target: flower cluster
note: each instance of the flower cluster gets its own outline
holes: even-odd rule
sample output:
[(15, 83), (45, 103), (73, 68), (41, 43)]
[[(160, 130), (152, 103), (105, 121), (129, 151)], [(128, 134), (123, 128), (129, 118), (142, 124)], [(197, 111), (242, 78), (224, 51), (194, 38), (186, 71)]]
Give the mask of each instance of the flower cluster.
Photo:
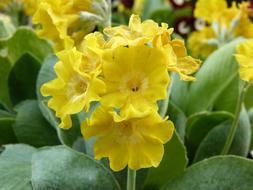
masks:
[(167, 99), (168, 95), (167, 90), (170, 84), (170, 79), (169, 72), (178, 72), (183, 80), (194, 80), (194, 77), (189, 75), (197, 71), (200, 65), (200, 61), (188, 56), (183, 41), (176, 39), (170, 39), (173, 29), (169, 29), (166, 24), (159, 25), (153, 21), (149, 20), (142, 22), (138, 16), (132, 15), (129, 22), (129, 26), (122, 26), (105, 28), (103, 33), (97, 32), (89, 34), (81, 41), (79, 46), (66, 49), (57, 53), (59, 61), (55, 66), (57, 78), (43, 85), (41, 91), (44, 96), (52, 96), (48, 103), (49, 107), (56, 111), (57, 117), (61, 118), (60, 127), (66, 129), (71, 128), (71, 115), (79, 112), (83, 110), (88, 111), (91, 102), (99, 102), (99, 105), (92, 114), (91, 118), (83, 122), (81, 129), (85, 138), (96, 137), (96, 141), (94, 147), (95, 158), (99, 159), (103, 157), (108, 157), (110, 161), (110, 167), (116, 171), (122, 170), (126, 165), (135, 170), (152, 166), (157, 167), (161, 161), (164, 151), (163, 144), (169, 141), (173, 134), (174, 127), (172, 122), (161, 117), (158, 113), (158, 108), (157, 101)]
[(54, 43), (55, 50), (58, 51), (71, 48), (74, 46), (79, 46), (79, 42), (82, 41), (83, 37), (94, 30), (96, 26), (100, 26), (104, 27), (110, 24), (109, 18), (110, 14), (110, 8), (105, 0), (40, 0), (38, 7), (33, 19), (33, 24), (40, 24), (41, 28), (38, 32), (39, 36), (49, 39)]
[(204, 27), (198, 31), (192, 33), (188, 40), (191, 51), (194, 56), (201, 56), (205, 58), (211, 53), (219, 47), (234, 39), (238, 37), (253, 38), (253, 24), (251, 21), (250, 16), (252, 16), (253, 12), (249, 7), (249, 2), (242, 2), (238, 7), (234, 1), (232, 7), (228, 7), (228, 6), (225, 0), (212, 0), (208, 1), (208, 7), (205, 0), (199, 0), (196, 4), (196, 8), (194, 11), (194, 16), (199, 19), (203, 19), (206, 23)]
[(238, 45), (237, 50), (236, 58), (240, 66), (240, 67), (239, 71), (241, 79), (250, 83), (253, 84), (253, 40), (251, 39), (252, 40), (247, 40), (247, 41), (242, 43)]

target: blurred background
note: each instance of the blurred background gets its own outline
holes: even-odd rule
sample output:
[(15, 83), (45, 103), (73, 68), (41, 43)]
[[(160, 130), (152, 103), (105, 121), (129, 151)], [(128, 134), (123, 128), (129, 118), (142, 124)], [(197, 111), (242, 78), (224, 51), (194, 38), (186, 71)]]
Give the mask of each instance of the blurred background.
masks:
[[(119, 23), (123, 23), (127, 24), (129, 16), (133, 13), (141, 15), (143, 19), (152, 19), (159, 23), (162, 22), (168, 23), (170, 27), (174, 27), (176, 33), (185, 38), (193, 31), (200, 29), (206, 24), (203, 20), (195, 19), (193, 15), (193, 11), (195, 7), (196, 0), (136, 0), (113, 0), (113, 24), (117, 25)], [(232, 2), (240, 3), (243, 0), (227, 0), (229, 6), (231, 6)], [(253, 7), (253, 0), (250, 0), (251, 7)], [(208, 0), (206, 2), (208, 7)]]

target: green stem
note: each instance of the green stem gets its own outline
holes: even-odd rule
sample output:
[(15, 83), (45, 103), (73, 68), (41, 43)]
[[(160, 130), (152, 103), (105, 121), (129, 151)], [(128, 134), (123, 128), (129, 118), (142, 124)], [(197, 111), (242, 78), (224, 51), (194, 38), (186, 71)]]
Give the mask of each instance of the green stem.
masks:
[(128, 167), (127, 183), (127, 190), (135, 190), (136, 182), (136, 171), (131, 169)]
[(225, 155), (228, 154), (229, 151), (235, 136), (238, 126), (239, 122), (240, 114), (244, 99), (245, 94), (249, 86), (250, 85), (246, 82), (244, 82), (243, 87), (240, 93), (238, 98), (235, 112), (235, 116), (231, 127), (229, 131), (228, 136), (225, 143), (224, 147), (221, 153), (221, 155)]

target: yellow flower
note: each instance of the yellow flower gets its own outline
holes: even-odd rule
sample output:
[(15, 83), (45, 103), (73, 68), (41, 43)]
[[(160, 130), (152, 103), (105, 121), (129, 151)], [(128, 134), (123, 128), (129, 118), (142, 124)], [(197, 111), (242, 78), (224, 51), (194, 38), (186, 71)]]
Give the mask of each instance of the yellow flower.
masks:
[(252, 39), (238, 45), (237, 50), (236, 58), (240, 66), (239, 72), (242, 80), (247, 81), (253, 84), (253, 41)]
[(218, 45), (214, 43), (215, 44), (211, 44), (209, 40), (217, 38), (215, 33), (211, 27), (204, 27), (202, 30), (194, 32), (191, 35), (188, 39), (188, 44), (189, 48), (191, 51), (193, 56), (196, 57), (201, 56), (204, 58), (205, 58), (217, 49)]
[(84, 109), (89, 111), (90, 102), (100, 100), (100, 96), (105, 92), (105, 86), (103, 82), (98, 78), (99, 73), (99, 69), (91, 70), (89, 69), (91, 68), (90, 64), (84, 56), (74, 48), (73, 49), (60, 52), (58, 56), (60, 60), (55, 66), (55, 70), (57, 78), (43, 85), (41, 89), (42, 96), (52, 96), (48, 103), (49, 107), (56, 111), (56, 116), (61, 118), (61, 123), (59, 127), (66, 129), (71, 128), (71, 120), (70, 115), (78, 113)]
[(144, 6), (145, 0), (134, 0), (133, 11), (133, 13), (140, 15), (142, 15), (142, 13)]
[(228, 8), (224, 0), (212, 0), (208, 2), (208, 6), (206, 6), (206, 1), (200, 0), (197, 3), (195, 11), (194, 10), (195, 17), (203, 19), (208, 22), (210, 26), (205, 27), (201, 30), (192, 33), (192, 34), (189, 38), (189, 46), (192, 51), (193, 55), (197, 56), (201, 56), (205, 58), (211, 53), (218, 48), (238, 37), (253, 38), (253, 24), (249, 18), (253, 13), (253, 11), (249, 9), (249, 2), (242, 2), (238, 7), (234, 1), (232, 6)]
[(197, 18), (201, 18), (205, 20), (209, 23), (211, 23), (216, 20), (219, 19), (222, 12), (223, 11), (227, 9), (227, 4), (225, 0), (209, 0), (208, 2), (205, 0), (198, 0), (196, 4), (196, 7), (194, 11), (194, 16)]
[(163, 145), (171, 139), (174, 129), (173, 122), (164, 120), (155, 112), (141, 117), (136, 117), (133, 112), (129, 112), (124, 115), (127, 115), (123, 118), (114, 113), (111, 109), (100, 107), (95, 110), (95, 111), (89, 120), (84, 122), (82, 126), (82, 133), (86, 139), (95, 136), (96, 138), (94, 149), (95, 159), (100, 159), (104, 157), (108, 157), (110, 162), (111, 169), (115, 171), (120, 171), (128, 165), (128, 167), (134, 170), (151, 167), (157, 167), (161, 161), (164, 153), (164, 149)]
[(26, 14), (28, 15), (32, 15), (36, 12), (39, 2), (39, 0), (23, 0), (24, 9)]
[(109, 39), (109, 41), (104, 44), (102, 48), (115, 48), (121, 46), (131, 46), (146, 45), (151, 46), (165, 50), (167, 55), (167, 59), (166, 63), (168, 71), (174, 71), (178, 72), (181, 76), (181, 80), (193, 80), (195, 78), (187, 75), (194, 73), (199, 68), (200, 62), (199, 60), (196, 60), (189, 56), (188, 56), (183, 42), (180, 42), (181, 50), (184, 52), (179, 55), (176, 51), (180, 48), (176, 47), (179, 43), (175, 43), (179, 41), (171, 40), (171, 35), (174, 29), (168, 29), (168, 25), (163, 22), (161, 27), (155, 22), (151, 20), (147, 20), (141, 23), (140, 17), (136, 15), (132, 15), (129, 22), (129, 26), (122, 26), (107, 28), (104, 31)]
[(167, 70), (165, 61), (167, 56), (161, 49), (148, 47), (148, 46), (143, 45), (141, 46), (119, 47), (105, 51), (102, 61), (104, 80), (107, 88), (107, 92), (100, 102), (104, 105), (120, 109), (120, 108), (127, 109), (131, 106), (133, 106), (136, 112), (142, 113), (150, 111), (152, 106), (152, 108), (156, 109), (156, 101), (167, 98), (167, 89), (170, 79)]
[(188, 76), (196, 72), (200, 67), (201, 61), (192, 57), (187, 55), (187, 51), (185, 47), (184, 41), (182, 40), (175, 39), (170, 42), (170, 46), (171, 45), (176, 58), (176, 63), (177, 64), (172, 64), (175, 63), (174, 61), (168, 61), (168, 70), (178, 72), (182, 80), (189, 81), (195, 80), (195, 78), (191, 76)]
[(84, 36), (94, 30), (94, 29), (97, 24), (106, 25), (108, 20), (107, 9), (105, 11), (102, 6), (107, 6), (102, 3), (98, 3), (97, 1), (85, 0), (41, 0), (37, 11), (34, 16), (33, 21), (36, 24), (40, 24), (42, 28), (38, 32), (40, 36), (50, 39), (54, 43), (56, 52), (57, 51), (70, 48), (74, 46), (79, 47), (80, 43)]
[(168, 35), (172, 35), (173, 29), (168, 29), (168, 25), (164, 23), (163, 23), (161, 27), (155, 22), (152, 20), (147, 20), (143, 22), (142, 23), (140, 17), (136, 15), (132, 15), (129, 21), (129, 26), (125, 26), (111, 27), (105, 28), (104, 33), (108, 36), (109, 40), (106, 46), (109, 47), (125, 46), (126, 45), (130, 46), (141, 45), (148, 43), (152, 43), (153, 39), (157, 36), (167, 33)]

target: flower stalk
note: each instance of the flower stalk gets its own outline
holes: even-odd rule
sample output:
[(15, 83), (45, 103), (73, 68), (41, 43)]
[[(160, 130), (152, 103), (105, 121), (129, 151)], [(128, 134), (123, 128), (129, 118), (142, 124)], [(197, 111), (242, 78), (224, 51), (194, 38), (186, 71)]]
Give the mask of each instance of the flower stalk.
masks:
[(127, 190), (135, 190), (136, 188), (135, 189), (136, 183), (136, 170), (133, 170), (128, 167), (127, 182)]
[(228, 154), (230, 149), (236, 133), (239, 123), (240, 114), (244, 99), (246, 93), (249, 86), (250, 86), (249, 83), (245, 82), (243, 82), (243, 86), (238, 98), (236, 107), (235, 116), (231, 127), (229, 131), (228, 136), (223, 149), (221, 153), (221, 155), (225, 155)]

